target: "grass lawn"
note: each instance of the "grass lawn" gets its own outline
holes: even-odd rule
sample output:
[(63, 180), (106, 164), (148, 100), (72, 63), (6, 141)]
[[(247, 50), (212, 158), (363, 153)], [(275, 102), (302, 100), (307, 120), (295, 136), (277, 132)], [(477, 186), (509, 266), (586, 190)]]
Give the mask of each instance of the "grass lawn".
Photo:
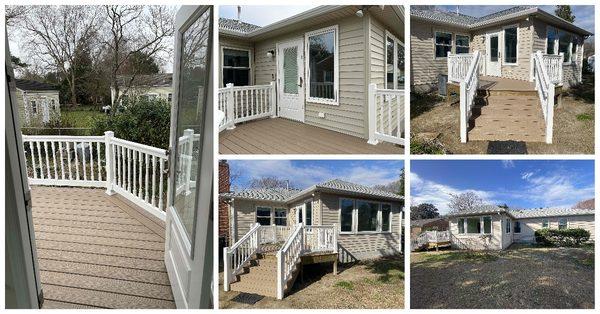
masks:
[(253, 305), (249, 305), (231, 301), (239, 293), (234, 291), (224, 292), (222, 286), (222, 272), (220, 276), (220, 285), (219, 294), (220, 308), (292, 308), (296, 309), (313, 308), (341, 309), (354, 308), (364, 308), (376, 309), (381, 308), (400, 309), (404, 308), (404, 256), (399, 256), (363, 262), (348, 267), (338, 266), (339, 275), (332, 275), (331, 266), (311, 265), (305, 268), (304, 283), (297, 279), (292, 292), (282, 300), (277, 300), (273, 298), (265, 297)]
[(61, 110), (61, 119), (69, 123), (72, 127), (83, 128), (91, 128), (92, 124), (93, 118), (104, 115), (103, 112), (91, 107), (81, 107), (72, 110), (66, 109)]
[(424, 252), (411, 254), (411, 308), (421, 309), (425, 308), (448, 309), (471, 308), (495, 308), (499, 309), (526, 308), (594, 308), (594, 253), (593, 244), (578, 248), (551, 248), (514, 245), (504, 251), (486, 253), (461, 251)]

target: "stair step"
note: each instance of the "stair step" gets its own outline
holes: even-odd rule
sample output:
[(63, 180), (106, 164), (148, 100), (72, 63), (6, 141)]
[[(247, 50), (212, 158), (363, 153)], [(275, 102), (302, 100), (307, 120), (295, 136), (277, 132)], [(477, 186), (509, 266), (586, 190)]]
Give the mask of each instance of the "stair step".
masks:
[(247, 281), (242, 282), (235, 282), (231, 284), (231, 290), (240, 292), (251, 293), (276, 298), (277, 294), (276, 284), (270, 285), (262, 283), (264, 282), (256, 281), (251, 282)]
[(250, 272), (237, 275), (237, 278), (239, 282), (250, 281), (254, 281), (261, 282), (267, 284), (276, 284), (277, 280), (277, 278), (276, 271), (271, 272), (270, 274), (266, 273), (259, 273), (251, 271)]
[(498, 114), (483, 114), (474, 119), (474, 126), (484, 126), (488, 125), (493, 124), (495, 128), (498, 127), (509, 129), (535, 128), (539, 128), (544, 131), (544, 122), (543, 118), (536, 114), (532, 114), (504, 115), (502, 116)]

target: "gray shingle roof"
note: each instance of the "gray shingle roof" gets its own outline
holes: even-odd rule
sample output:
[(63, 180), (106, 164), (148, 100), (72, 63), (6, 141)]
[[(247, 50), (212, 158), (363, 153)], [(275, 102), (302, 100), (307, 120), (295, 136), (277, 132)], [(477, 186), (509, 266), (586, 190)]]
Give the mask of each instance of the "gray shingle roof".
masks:
[(453, 211), (447, 214), (448, 217), (464, 216), (473, 215), (483, 214), (498, 213), (498, 212), (503, 213), (508, 211), (505, 208), (499, 207), (495, 205), (479, 205), (481, 206), (477, 206), (470, 209), (459, 211)]
[(318, 189), (327, 189), (339, 191), (344, 192), (354, 193), (394, 199), (402, 200), (403, 199), (400, 195), (386, 191), (365, 186), (337, 179), (334, 179), (329, 181), (314, 185)]
[(588, 209), (559, 208), (544, 208), (540, 209), (516, 210), (511, 210), (509, 211), (512, 216), (517, 219), (524, 218), (554, 217), (559, 216), (587, 215), (594, 215), (594, 210)]
[(15, 83), (17, 88), (22, 90), (29, 91), (41, 91), (60, 90), (57, 86), (50, 84), (42, 82), (30, 80), (20, 79), (16, 79)]
[(411, 15), (422, 18), (439, 22), (452, 24), (464, 27), (472, 27), (482, 25), (493, 20), (502, 18), (514, 13), (516, 13), (536, 8), (536, 6), (515, 6), (510, 8), (477, 18), (472, 16), (467, 15), (428, 7), (411, 7)]
[(249, 33), (258, 29), (262, 27), (234, 19), (224, 18), (219, 18), (219, 28), (237, 32), (242, 33)]
[(411, 220), (410, 222), (410, 226), (413, 227), (413, 226), (420, 227), (421, 227), (429, 223), (439, 221), (445, 221), (447, 220), (443, 217), (437, 217), (439, 218), (423, 219)]
[(247, 189), (237, 192), (223, 193), (222, 196), (233, 198), (249, 199), (254, 200), (260, 200), (278, 202), (284, 202), (290, 197), (295, 194), (299, 192), (299, 190), (293, 189)]

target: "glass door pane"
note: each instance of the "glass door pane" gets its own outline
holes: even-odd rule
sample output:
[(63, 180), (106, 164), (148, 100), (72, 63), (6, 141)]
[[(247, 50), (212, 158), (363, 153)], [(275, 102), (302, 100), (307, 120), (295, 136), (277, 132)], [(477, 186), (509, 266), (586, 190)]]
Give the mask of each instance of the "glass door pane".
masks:
[(284, 72), (283, 75), (284, 87), (284, 93), (291, 94), (298, 94), (298, 69), (297, 58), (298, 54), (297, 47), (295, 46), (293, 47), (285, 48), (283, 58), (283, 68)]
[(490, 37), (490, 61), (494, 62), (498, 61), (498, 36), (496, 35)]
[(209, 42), (211, 31), (211, 10), (206, 10), (183, 34), (181, 52), (179, 86), (177, 115), (176, 126), (176, 142), (174, 156), (175, 181), (172, 194), (174, 208), (181, 221), (190, 240), (194, 238), (194, 223), (196, 216), (196, 182), (198, 175), (202, 141), (202, 133), (206, 102), (206, 89), (208, 85), (209, 63), (208, 65)]

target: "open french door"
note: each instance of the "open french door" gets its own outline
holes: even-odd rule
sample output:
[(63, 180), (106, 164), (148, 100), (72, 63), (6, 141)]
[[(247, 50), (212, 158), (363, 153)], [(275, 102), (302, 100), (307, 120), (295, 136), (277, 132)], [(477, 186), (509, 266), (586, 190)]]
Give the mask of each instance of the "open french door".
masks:
[(213, 100), (212, 59), (213, 29), (213, 6), (182, 6), (176, 15), (175, 36), (175, 55), (173, 77), (173, 85), (174, 89), (171, 116), (168, 206), (166, 216), (165, 263), (177, 307), (191, 309), (212, 308), (212, 221), (213, 139), (212, 104)]

